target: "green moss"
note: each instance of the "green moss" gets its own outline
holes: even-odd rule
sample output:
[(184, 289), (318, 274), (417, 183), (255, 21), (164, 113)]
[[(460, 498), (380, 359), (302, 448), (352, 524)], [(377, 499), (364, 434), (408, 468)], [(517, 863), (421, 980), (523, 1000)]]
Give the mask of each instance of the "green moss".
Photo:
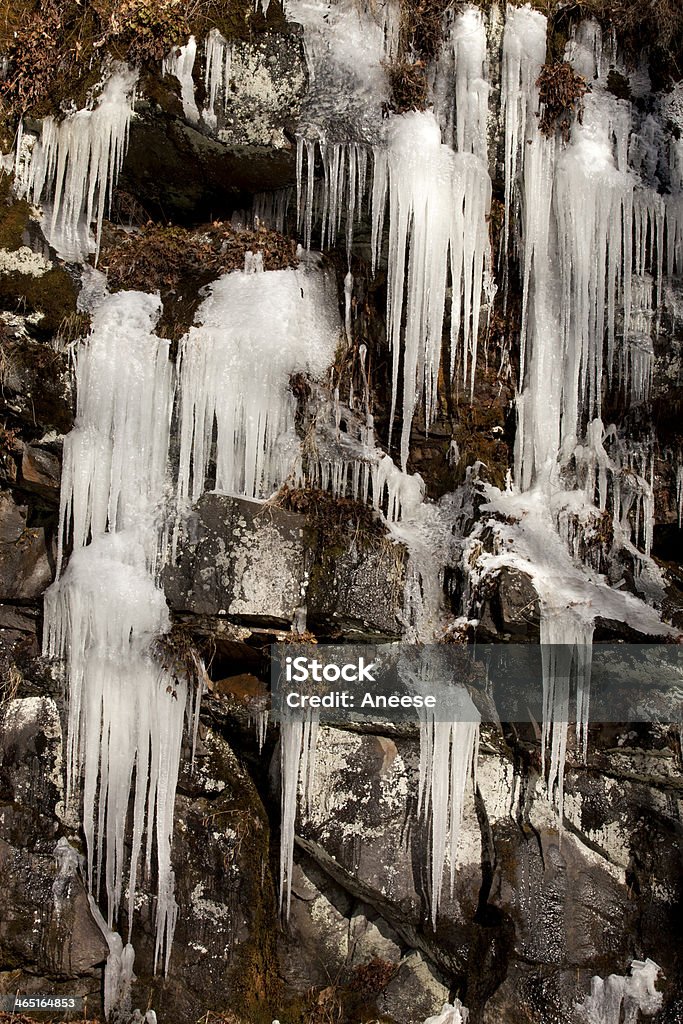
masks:
[(11, 176), (3, 174), (0, 178), (0, 185), (5, 195), (0, 195), (0, 248), (15, 251), (24, 244), (24, 235), (30, 219), (30, 207), (28, 203), (22, 200), (18, 201), (12, 199), (11, 195), (7, 195), (11, 187)]
[(43, 314), (36, 328), (40, 333), (53, 334), (57, 332), (63, 323), (69, 319), (76, 309), (76, 295), (74, 286), (68, 274), (60, 268), (53, 268), (40, 277), (11, 273), (0, 275), (0, 302), (5, 309), (25, 315), (36, 313)]

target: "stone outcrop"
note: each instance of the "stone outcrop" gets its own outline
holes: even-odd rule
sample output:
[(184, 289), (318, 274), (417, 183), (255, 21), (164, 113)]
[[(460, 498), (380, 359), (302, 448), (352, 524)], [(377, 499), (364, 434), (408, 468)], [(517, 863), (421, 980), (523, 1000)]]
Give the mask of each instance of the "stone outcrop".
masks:
[(363, 532), (342, 529), (333, 539), (322, 538), (315, 518), (285, 510), (276, 503), (260, 502), (210, 493), (203, 495), (185, 522), (176, 565), (167, 567), (164, 575), (167, 598), (175, 612), (227, 618), (237, 624), (280, 629), (298, 628), (301, 620), (317, 632), (342, 634), (355, 637), (398, 636), (401, 631), (402, 591), (405, 553), (400, 545), (365, 537)]

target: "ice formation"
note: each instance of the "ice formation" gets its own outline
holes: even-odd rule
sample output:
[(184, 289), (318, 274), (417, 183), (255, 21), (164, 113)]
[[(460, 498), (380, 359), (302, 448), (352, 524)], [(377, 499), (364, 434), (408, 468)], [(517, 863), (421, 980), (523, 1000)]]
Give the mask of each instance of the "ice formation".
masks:
[[(476, 594), (484, 577), (496, 573), (506, 565), (530, 577), (540, 600), (542, 643), (549, 645), (543, 653), (543, 701), (545, 712), (543, 728), (544, 761), (548, 769), (549, 792), (560, 812), (563, 805), (563, 781), (568, 722), (576, 712), (579, 749), (585, 753), (588, 723), (592, 637), (596, 617), (622, 622), (644, 636), (675, 636), (677, 630), (663, 623), (657, 610), (627, 591), (610, 586), (606, 576), (574, 560), (557, 528), (557, 504), (566, 502), (570, 496), (560, 491), (551, 497), (541, 489), (503, 492), (486, 484), (485, 491), (491, 503), (481, 510), (495, 512), (493, 520), (484, 518), (466, 543), (463, 561), (470, 569), (470, 586)], [(483, 530), (492, 531), (493, 552), (483, 551), (480, 537)], [(574, 492), (573, 499), (578, 510), (585, 508), (585, 497), (579, 492)], [(478, 610), (476, 606), (469, 611), (476, 618)]]
[(300, 787), (305, 808), (309, 809), (315, 775), (319, 711), (309, 709), (302, 715), (283, 716), (280, 727), (281, 820), (279, 893), (280, 911), (288, 919), (290, 908), (295, 827), (298, 798)]
[[(566, 57), (592, 88), (583, 101), (582, 117), (575, 117), (567, 146), (539, 129), (539, 75), (545, 60), (546, 17), (526, 6), (507, 10), (503, 49), (501, 105), (505, 120), (505, 204), (504, 257), (511, 237), (518, 239), (523, 284), (515, 469), (516, 485), (527, 494), (528, 509), (510, 541), (511, 550), (528, 552), (541, 604), (541, 641), (549, 645), (544, 654), (544, 755), (549, 752), (548, 783), (561, 815), (569, 697), (576, 701), (578, 744), (585, 754), (593, 624), (601, 606), (614, 603), (607, 584), (599, 579), (611, 552), (590, 539), (599, 535), (601, 516), (612, 519), (612, 544), (632, 553), (636, 575), (645, 571), (652, 547), (654, 516), (654, 458), (648, 443), (627, 443), (602, 422), (603, 387), (619, 390), (632, 408), (648, 399), (653, 362), (651, 334), (654, 294), (677, 261), (671, 248), (665, 261), (665, 238), (677, 237), (675, 215), (665, 233), (668, 204), (653, 188), (654, 131), (647, 119), (636, 128), (631, 103), (615, 98), (606, 87), (607, 72), (616, 58), (604, 51), (601, 30), (594, 21), (583, 21), (568, 44)], [(586, 567), (560, 582), (542, 548), (556, 529), (569, 552)], [(502, 495), (493, 502), (499, 509), (510, 504)], [(633, 607), (621, 613), (642, 619)], [(539, 529), (539, 538), (532, 544), (531, 529)]]
[(435, 928), (440, 903), (446, 859), (450, 866), (450, 890), (452, 895), (455, 876), (457, 846), (462, 818), (466, 785), (473, 771), (476, 776), (479, 731), (477, 714), (464, 688), (461, 699), (470, 705), (470, 721), (464, 721), (454, 714), (452, 721), (439, 721), (428, 709), (422, 714), (420, 725), (420, 757), (418, 799), (418, 813), (431, 826), (431, 920)]
[[(162, 73), (174, 76), (179, 82), (181, 89), (181, 100), (185, 119), (194, 124), (198, 123), (200, 119), (200, 114), (196, 104), (193, 73), (197, 49), (196, 41), (194, 36), (190, 36), (186, 44), (176, 48), (163, 60)], [(209, 52), (213, 53), (210, 43), (207, 49), (207, 63)]]
[[(424, 398), (426, 428), (430, 426), (435, 414), (449, 273), (452, 281), (450, 378), (459, 362), (464, 383), (473, 390), (488, 234), (486, 221), (492, 189), (487, 167), (488, 83), (486, 79), (486, 35), (482, 13), (470, 7), (457, 16), (451, 29), (449, 58), (443, 61), (435, 88), (438, 112), (449, 145), (443, 145), (439, 123), (431, 112), (416, 112), (390, 117), (385, 126), (375, 122), (371, 131), (348, 111), (342, 135), (319, 123), (311, 124), (297, 139), (297, 203), (299, 228), (306, 248), (311, 246), (314, 224), (320, 223), (322, 248), (332, 244), (344, 223), (348, 251), (352, 243), (354, 222), (362, 210), (366, 188), (369, 142), (373, 143), (373, 177), (371, 191), (373, 270), (381, 259), (386, 203), (389, 222), (387, 330), (393, 354), (392, 420), (397, 401), (399, 365), (403, 360), (401, 466), (406, 469), (410, 429), (420, 395)], [(317, 90), (316, 110), (326, 110), (322, 96), (335, 107), (354, 35), (348, 25), (364, 24), (362, 47), (353, 49), (353, 72), (371, 86), (375, 105), (384, 95), (383, 72), (378, 73), (380, 59), (395, 47), (392, 4), (383, 7), (384, 26), (373, 29), (369, 12), (343, 3), (323, 5), (327, 13), (323, 22), (317, 5), (294, 4), (292, 15), (304, 24), (310, 74)], [(324, 171), (319, 187), (315, 182), (316, 162)], [(365, 95), (357, 88), (355, 98)]]
[(364, 0), (356, 4), (353, 0), (287, 0), (286, 8), (289, 19), (303, 25), (304, 45), (309, 77), (308, 93), (302, 105), (300, 121), (305, 138), (329, 141), (374, 142), (381, 130), (382, 108), (390, 99), (388, 84), (383, 62), (392, 58), (397, 46), (399, 26), (399, 5), (391, 0), (376, 6)]
[(108, 925), (104, 919), (94, 898), (90, 894), (89, 899), (90, 911), (107, 944), (109, 951), (104, 971), (103, 1007), (105, 1019), (109, 1020), (114, 1011), (119, 1011), (125, 1014), (131, 1011), (131, 991), (135, 976), (133, 971), (135, 955), (134, 950), (130, 942), (124, 946), (120, 935)]
[[(67, 114), (59, 123), (52, 115), (43, 120), (40, 137), (29, 148), (22, 144), (21, 127), (16, 149), (15, 181), (18, 194), (36, 204), (43, 203), (45, 208), (42, 224), (45, 237), (63, 259), (76, 262), (99, 247), (103, 218), (126, 153), (137, 73), (120, 64), (104, 83), (95, 105)], [(96, 224), (96, 239), (94, 244), (89, 234), (92, 221)]]
[[(513, 201), (519, 197), (515, 190), (518, 179), (522, 180), (528, 148), (537, 139), (536, 122), (539, 95), (536, 83), (542, 66), (545, 62), (547, 18), (527, 5), (519, 8), (508, 6), (503, 41), (501, 77), (501, 110), (504, 120), (505, 202), (504, 236), (502, 252), (507, 254)], [(525, 252), (526, 260), (532, 254)]]
[(153, 329), (161, 310), (160, 298), (138, 292), (122, 292), (107, 298), (93, 314), (92, 333), (87, 343), (79, 348), (74, 355), (77, 406), (75, 426), (65, 439), (61, 493), (58, 566), (61, 562), (63, 540), (71, 533), (75, 549), (83, 548), (90, 539), (123, 530), (142, 531), (148, 566), (152, 569), (157, 550), (157, 530), (152, 513), (164, 496), (166, 465), (173, 398), (173, 371), (169, 356), (169, 342), (154, 336)]
[(202, 115), (203, 120), (211, 127), (216, 127), (218, 120), (218, 107), (219, 101), (225, 109), (229, 94), (229, 86), (232, 64), (232, 46), (224, 38), (218, 30), (214, 28), (209, 33), (205, 42), (205, 62), (204, 83), (206, 94), (206, 103)]
[(604, 979), (597, 976), (591, 980), (591, 991), (581, 1004), (576, 1004), (576, 1010), (581, 1021), (590, 1024), (635, 1024), (641, 1013), (645, 1016), (652, 1016), (662, 1007), (663, 995), (655, 989), (655, 983), (660, 972), (660, 967), (649, 958), (644, 961), (635, 960), (631, 963), (629, 975), (623, 976), (613, 974)]
[[(300, 134), (297, 138), (297, 206), (298, 230), (302, 235), (306, 250), (311, 247), (314, 223), (320, 225), (321, 249), (333, 246), (344, 222), (347, 251), (349, 254), (352, 245), (354, 226), (362, 214), (367, 182), (369, 147), (360, 142), (327, 142), (323, 140), (306, 139)], [(322, 167), (324, 177), (321, 183), (316, 183), (315, 176), (317, 163)], [(304, 155), (306, 168), (304, 192)]]
[(444, 1004), (440, 1013), (427, 1019), (423, 1024), (467, 1024), (469, 1017), (469, 1012), (462, 1004), (459, 999), (455, 998), (453, 1003)]
[[(45, 592), (45, 651), (65, 662), (68, 684), (67, 803), (76, 799), (83, 778), (83, 823), (87, 847), (87, 876), (91, 892), (107, 891), (107, 927), (111, 931), (123, 897), (124, 876), (128, 875), (128, 923), (132, 930), (140, 856), (145, 835), (145, 865), (148, 876), (155, 850), (157, 881), (155, 963), (167, 969), (177, 912), (171, 854), (174, 803), (188, 690), (188, 681), (171, 676), (150, 657), (151, 640), (171, 628), (165, 598), (154, 577), (159, 541), (159, 514), (164, 492), (173, 387), (167, 343), (152, 333), (161, 308), (159, 298), (136, 292), (124, 292), (105, 298), (93, 315), (92, 332), (76, 353), (78, 403), (75, 427), (66, 440), (62, 484), (61, 530), (73, 537), (74, 549), (64, 574)], [(134, 789), (130, 859), (125, 854), (130, 789)], [(112, 950), (119, 958), (125, 968), (126, 950)]]
[(549, 794), (555, 798), (560, 824), (563, 820), (564, 792), (564, 774), (570, 705), (573, 698), (576, 718), (576, 734), (577, 744), (585, 759), (587, 751), (590, 696), (591, 652), (594, 627), (592, 616), (561, 605), (557, 607), (554, 597), (547, 594), (542, 600), (540, 638), (542, 651), (543, 693), (544, 703), (541, 751), (542, 755), (542, 770), (545, 775), (548, 762), (547, 783)]
[(332, 361), (341, 334), (335, 294), (330, 292), (327, 276), (315, 267), (263, 272), (255, 259), (245, 271), (229, 273), (213, 284), (197, 315), (198, 326), (192, 328), (180, 344), (180, 459), (178, 493), (180, 502), (195, 501), (204, 489), (209, 466), (214, 425), (216, 430), (216, 491), (265, 498), (299, 468), (302, 446), (295, 425), (296, 400), (289, 383), (295, 373), (306, 373), (320, 379)]
[(480, 9), (470, 6), (455, 16), (448, 30), (435, 74), (434, 90), (434, 112), (441, 126), (443, 142), (461, 153), (472, 153), (485, 163), (487, 162), (487, 125), (489, 92), (490, 88), (487, 78), (487, 41), (484, 17)]
[(516, 481), (524, 489), (558, 474), (558, 459), (567, 460), (585, 431), (585, 423), (601, 419), (603, 383), (617, 383), (633, 406), (647, 399), (653, 360), (650, 332), (653, 289), (664, 274), (664, 200), (637, 175), (629, 162), (634, 153), (631, 105), (610, 95), (605, 86), (608, 61), (603, 58), (601, 31), (595, 22), (582, 22), (568, 48), (567, 57), (592, 86), (583, 103), (582, 117), (574, 121), (567, 147), (541, 133), (538, 126), (539, 91), (536, 83), (545, 57), (545, 17), (527, 7), (508, 10), (504, 39), (502, 107), (505, 115), (506, 233), (515, 207), (520, 223), (523, 294), (516, 455)]
[(391, 119), (386, 149), (375, 148), (372, 213), (373, 267), (379, 262), (386, 195), (389, 211), (387, 334), (392, 353), (392, 420), (397, 400), (401, 355), (403, 360), (401, 466), (406, 469), (412, 423), (419, 395), (423, 394), (427, 428), (435, 416), (449, 268), (452, 281), (450, 378), (454, 375), (458, 352), (463, 380), (472, 390), (476, 364), (484, 263), (488, 245), (487, 217), (492, 187), (486, 166), (471, 153), (455, 153), (441, 142), (439, 125), (431, 112), (411, 112)]

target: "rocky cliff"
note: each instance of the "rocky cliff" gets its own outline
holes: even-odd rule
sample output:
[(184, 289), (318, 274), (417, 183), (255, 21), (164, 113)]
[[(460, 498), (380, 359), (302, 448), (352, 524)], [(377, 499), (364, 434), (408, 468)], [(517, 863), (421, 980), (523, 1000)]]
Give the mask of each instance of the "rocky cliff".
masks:
[(446, 881), (435, 868), (438, 817), (418, 806), (424, 784), (425, 726), (333, 723), (301, 736), (268, 720), (271, 650), (292, 643), (557, 644), (580, 666), (594, 643), (680, 643), (682, 619), (683, 20), (674, 2), (504, 5), (397, 2), (265, 3), (29, 2), (3, 5), (0, 250), (0, 993), (80, 994), (92, 1019), (255, 1024), (421, 1023), (451, 1003), (450, 1020), (482, 1024), (614, 1024), (643, 1015), (659, 1024), (683, 1021), (680, 707), (633, 722), (506, 722), (485, 714), (472, 764), (463, 767), (461, 820), (451, 811)]

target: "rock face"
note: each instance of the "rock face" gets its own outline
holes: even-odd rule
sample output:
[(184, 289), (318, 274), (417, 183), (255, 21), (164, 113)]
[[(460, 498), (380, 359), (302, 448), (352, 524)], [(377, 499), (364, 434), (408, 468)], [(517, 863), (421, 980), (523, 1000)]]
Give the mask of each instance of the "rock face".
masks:
[(171, 607), (178, 612), (224, 617), (243, 625), (288, 629), (303, 616), (311, 627), (324, 632), (341, 631), (350, 636), (400, 635), (404, 552), (401, 547), (390, 543), (364, 543), (363, 536), (341, 530), (332, 543), (322, 543), (315, 519), (286, 511), (273, 504), (209, 493), (202, 496), (187, 521), (179, 547), (178, 563), (165, 569), (165, 591)]
[[(136, 1005), (146, 1006), (151, 998), (167, 1021), (187, 1021), (208, 1007), (221, 1008), (227, 986), (248, 1020), (251, 1006), (272, 989), (274, 983), (275, 901), (269, 866), (267, 818), (253, 784), (226, 742), (210, 730), (201, 729), (193, 771), (188, 762), (176, 798), (174, 855), (179, 920), (172, 954), (174, 969), (168, 980), (152, 974), (154, 951), (154, 911), (151, 898), (141, 893), (134, 931), (137, 983), (132, 994)], [(0, 948), (3, 969), (35, 975), (27, 991), (63, 991), (88, 996), (91, 1006), (100, 1004), (102, 968), (110, 950), (91, 912), (75, 848), (68, 842), (78, 821), (64, 808), (62, 732), (58, 707), (50, 698), (33, 697), (8, 701), (0, 710)], [(60, 846), (72, 856), (60, 859)]]
[[(483, 729), (475, 782), (467, 785), (451, 889), (447, 862), (439, 912), (431, 921), (431, 831), (417, 804), (421, 746), (416, 723), (386, 735), (375, 725), (319, 728), (311, 801), (298, 800), (289, 920), (278, 916), (277, 867), (281, 829), (279, 732), (265, 720), (270, 642), (393, 642), (407, 634), (410, 601), (426, 600), (427, 586), (382, 496), (384, 515), (344, 494), (331, 524), (319, 510), (320, 492), (305, 487), (307, 504), (286, 504), (291, 479), (268, 502), (206, 492), (178, 527), (177, 552), (161, 577), (173, 623), (168, 659), (183, 672), (204, 656), (210, 688), (203, 696), (195, 751), (188, 726), (174, 811), (172, 854), (178, 915), (168, 975), (155, 971), (155, 872), (141, 872), (133, 922), (123, 909), (116, 927), (136, 948), (133, 1006), (154, 1007), (160, 1024), (218, 1020), (227, 1024), (421, 1024), (457, 998), (469, 1009), (469, 1024), (585, 1024), (576, 1008), (594, 976), (625, 975), (632, 961), (652, 957), (661, 967), (664, 1008), (652, 1024), (682, 1022), (683, 783), (680, 728), (592, 726), (587, 761), (568, 755), (562, 822), (546, 793), (537, 730), (510, 724)], [(202, 38), (191, 74), (197, 117), (186, 115), (182, 84), (156, 59), (141, 71), (127, 147), (112, 199), (109, 230), (140, 245), (101, 247), (97, 273), (61, 262), (41, 234), (40, 212), (11, 194), (10, 175), (0, 174), (0, 991), (82, 994), (92, 1016), (102, 1017), (107, 943), (92, 913), (78, 808), (65, 806), (65, 720), (63, 682), (41, 656), (44, 592), (55, 578), (62, 438), (74, 425), (76, 399), (70, 345), (89, 331), (88, 295), (105, 289), (160, 291), (164, 307), (156, 332), (169, 339), (172, 360), (210, 280), (244, 265), (246, 246), (264, 247), (267, 269), (293, 266), (306, 225), (297, 207), (306, 197), (306, 170), (297, 182), (297, 135), (311, 142), (313, 125), (335, 124), (312, 148), (316, 173), (313, 238), (326, 214), (338, 218), (339, 238), (324, 258), (339, 285), (340, 344), (323, 398), (303, 375), (288, 382), (297, 403), (296, 433), (304, 448), (332, 408), (331, 461), (367, 435), (389, 448), (395, 351), (387, 344), (387, 244), (375, 269), (369, 212), (356, 209), (355, 243), (347, 253), (345, 211), (317, 201), (324, 181), (334, 204), (344, 192), (338, 143), (348, 112), (367, 103), (363, 41), (353, 34), (359, 8), (349, 6), (335, 44), (346, 48), (329, 80), (364, 86), (357, 97), (311, 81), (313, 51), (301, 25), (289, 24), (276, 0), (255, 10), (249, 0), (243, 26), (226, 42), (225, 75), (211, 109)], [(484, 520), (485, 481), (504, 491), (513, 461), (522, 289), (517, 236), (503, 252), (505, 123), (496, 113), (503, 18), (496, 5), (482, 4), (489, 14), (490, 260), (473, 397), (439, 383), (434, 422), (427, 431), (422, 410), (413, 419), (408, 469), (421, 474), (430, 501), (459, 490), (445, 531), (450, 552)], [(672, 623), (683, 623), (681, 545), (683, 366), (683, 288), (672, 278), (649, 284), (661, 307), (641, 302), (642, 351), (654, 359), (650, 402), (625, 413), (622, 394), (602, 414), (637, 441), (656, 427), (658, 445), (650, 468), (637, 464), (653, 507), (653, 564), (644, 575), (633, 543), (614, 551), (614, 530), (596, 507), (573, 555), (617, 589), (648, 594)], [(447, 640), (538, 643), (541, 609), (532, 574), (523, 564), (498, 566), (469, 604), (466, 560), (455, 558), (433, 575)], [(378, 121), (425, 104), (411, 92), (433, 55), (422, 51), (432, 34), (433, 6), (401, 4), (410, 57), (389, 69), (395, 95), (374, 113)], [(178, 5), (132, 1), (109, 20), (131, 22), (146, 45), (156, 38), (158, 12), (180, 16)], [(77, 97), (60, 93), (68, 55), (60, 53), (48, 102), (27, 111), (23, 126), (29, 135), (53, 106), (69, 106)], [(42, 6), (8, 3), (0, 34), (16, 62), (13, 40)], [(563, 54), (580, 5), (550, 4), (558, 13), (547, 59)], [(641, 641), (634, 628), (595, 616), (595, 640)], [(650, 121), (664, 99), (644, 91), (635, 101), (648, 154)], [(9, 93), (18, 78), (0, 46), (0, 74)], [(64, 0), (74, 20), (94, 6)], [(682, 95), (680, 82), (665, 93), (674, 113)], [(316, 5), (296, 2), (301, 17), (315, 20)], [(316, 41), (325, 50), (331, 3)], [(232, 4), (198, 6), (237, 17)], [(51, 20), (39, 46), (63, 30)], [(673, 2), (648, 5), (678, 18)], [(567, 533), (578, 523), (578, 511), (567, 510)], [(434, 553), (421, 537), (422, 564)], [(191, 236), (191, 259), (178, 253)], [(423, 268), (406, 259), (407, 277)], [(130, 806), (123, 856), (130, 848)]]
[[(130, 142), (119, 189), (134, 196), (146, 210), (164, 210), (164, 215), (180, 222), (206, 220), (234, 207), (249, 204), (252, 194), (295, 185), (294, 129), (307, 78), (302, 42), (298, 31), (269, 32), (251, 40), (236, 40), (231, 47), (227, 95), (221, 87), (212, 112), (204, 106), (199, 124), (189, 124), (183, 120), (177, 80), (169, 76), (153, 87), (154, 103), (144, 99), (138, 106), (138, 116), (132, 126)], [(203, 81), (198, 86), (205, 93)]]
[[(516, 774), (508, 755), (485, 750), (479, 761), (476, 791), (468, 794), (456, 862), (455, 887), (451, 894), (446, 880), (435, 929), (429, 921), (429, 837), (427, 828), (416, 823), (414, 806), (418, 752), (415, 741), (325, 729), (319, 733), (316, 778), (310, 812), (302, 815), (298, 831), (300, 847), (342, 886), (377, 909), (408, 951), (411, 947), (433, 964), (429, 970), (456, 983), (475, 1019), (520, 1022), (552, 1013), (557, 1020), (572, 1022), (577, 977), (586, 980), (593, 974), (623, 973), (625, 965), (659, 945), (658, 934), (677, 935), (680, 927), (675, 908), (682, 889), (683, 861), (679, 842), (681, 798), (665, 796), (677, 771), (670, 751), (630, 752), (619, 758), (600, 751), (597, 763), (571, 773), (567, 786), (567, 809), (562, 833), (535, 771)], [(635, 776), (631, 783), (616, 782), (604, 769), (623, 772), (628, 762)], [(644, 902), (634, 894), (644, 883), (650, 896)], [(676, 955), (672, 947), (660, 952), (663, 964)], [(642, 830), (646, 819), (652, 832), (644, 844)], [(391, 1016), (389, 990), (385, 1006)]]
[(207, 493), (201, 498), (187, 525), (178, 568), (166, 570), (166, 593), (172, 608), (207, 615), (227, 615), (249, 623), (287, 626), (293, 622), (297, 609), (304, 603), (306, 584), (306, 558), (305, 519), (262, 503)]
[[(62, 734), (58, 709), (50, 698), (37, 697), (8, 701), (0, 712), (0, 878), (2, 882), (0, 900), (0, 953), (5, 969), (27, 971), (52, 989), (69, 980), (67, 991), (89, 994), (99, 1000), (99, 980), (96, 969), (101, 967), (108, 953), (107, 944), (90, 911), (87, 894), (81, 876), (62, 871), (55, 853), (59, 834), (63, 829)], [(27, 835), (31, 836), (31, 844), (26, 846)]]
[(181, 1022), (194, 1019), (209, 1008), (220, 1010), (225, 1004), (225, 991), (232, 992), (232, 1007), (247, 1019), (255, 1006), (273, 991), (276, 981), (276, 961), (274, 951), (276, 924), (274, 889), (270, 871), (268, 821), (251, 779), (225, 740), (211, 730), (202, 728), (195, 757), (194, 771), (186, 763), (176, 799), (173, 856), (176, 875), (176, 897), (179, 909), (172, 955), (172, 970), (167, 978), (152, 975), (155, 928), (153, 900), (145, 894), (134, 926), (140, 928), (135, 939), (137, 984), (134, 989), (134, 1004), (144, 1006), (151, 1002), (164, 1020)]
[(46, 537), (44, 528), (28, 528), (27, 523), (27, 509), (15, 503), (10, 493), (0, 491), (0, 601), (27, 600), (39, 597), (53, 578), (54, 552)]

